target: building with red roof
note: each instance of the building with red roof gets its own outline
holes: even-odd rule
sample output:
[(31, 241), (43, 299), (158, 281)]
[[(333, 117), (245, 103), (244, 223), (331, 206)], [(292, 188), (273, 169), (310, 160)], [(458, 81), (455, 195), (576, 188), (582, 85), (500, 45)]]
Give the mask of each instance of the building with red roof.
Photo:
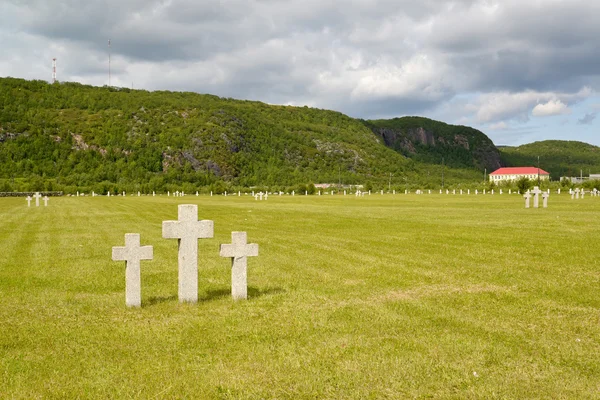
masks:
[(538, 179), (538, 175), (540, 180), (549, 180), (550, 174), (542, 169), (535, 167), (503, 167), (489, 174), (489, 181), (497, 183), (505, 181), (512, 181), (517, 180), (523, 177), (533, 180)]

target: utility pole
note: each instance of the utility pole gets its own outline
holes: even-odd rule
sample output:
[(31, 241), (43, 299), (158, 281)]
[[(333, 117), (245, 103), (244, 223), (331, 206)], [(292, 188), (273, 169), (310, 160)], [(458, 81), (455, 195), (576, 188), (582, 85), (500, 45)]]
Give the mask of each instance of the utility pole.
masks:
[(538, 187), (540, 187), (540, 156), (538, 156)]
[(108, 86), (110, 89), (111, 83), (111, 39), (108, 39)]

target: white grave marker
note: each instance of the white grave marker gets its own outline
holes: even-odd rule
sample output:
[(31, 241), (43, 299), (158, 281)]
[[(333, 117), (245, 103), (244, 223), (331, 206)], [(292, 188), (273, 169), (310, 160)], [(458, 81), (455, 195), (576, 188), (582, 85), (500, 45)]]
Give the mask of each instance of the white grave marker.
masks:
[(197, 205), (178, 205), (178, 221), (164, 221), (162, 227), (162, 234), (163, 238), (172, 239), (178, 239), (178, 255), (179, 277), (179, 285), (178, 290), (180, 302), (197, 302), (198, 298), (198, 239), (211, 238), (214, 236), (214, 223), (210, 220), (198, 220), (198, 209)]
[(32, 206), (31, 205), (31, 201), (33, 199), (29, 196), (27, 196), (26, 200), (28, 203), (28, 207)]
[(232, 259), (232, 296), (234, 300), (243, 299), (247, 299), (247, 257), (258, 256), (258, 244), (247, 244), (247, 236), (246, 232), (232, 232), (232, 244), (221, 244), (220, 249), (220, 257), (228, 257)]
[(46, 196), (45, 195), (43, 199), (44, 201), (44, 206), (47, 207), (49, 198)]
[(36, 207), (39, 207), (40, 205), (40, 198), (42, 197), (40, 193), (39, 192), (35, 192), (34, 196), (33, 196), (35, 199)]
[(530, 202), (531, 194), (527, 193), (524, 195), (525, 201), (525, 208), (530, 208)]
[(151, 260), (153, 257), (153, 246), (140, 246), (140, 234), (134, 233), (127, 233), (125, 236), (125, 247), (112, 247), (112, 259), (115, 261), (126, 261), (126, 305), (129, 307), (141, 307), (141, 283), (140, 264), (141, 260)]

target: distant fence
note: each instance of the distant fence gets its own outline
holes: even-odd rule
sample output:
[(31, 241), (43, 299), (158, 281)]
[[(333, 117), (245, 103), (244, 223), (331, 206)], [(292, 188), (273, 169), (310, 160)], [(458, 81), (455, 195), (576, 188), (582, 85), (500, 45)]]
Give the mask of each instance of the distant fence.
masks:
[[(21, 197), (32, 196), (37, 192), (0, 192), (0, 197)], [(59, 196), (63, 196), (63, 192), (61, 191), (40, 191), (39, 193), (43, 196), (53, 197)]]

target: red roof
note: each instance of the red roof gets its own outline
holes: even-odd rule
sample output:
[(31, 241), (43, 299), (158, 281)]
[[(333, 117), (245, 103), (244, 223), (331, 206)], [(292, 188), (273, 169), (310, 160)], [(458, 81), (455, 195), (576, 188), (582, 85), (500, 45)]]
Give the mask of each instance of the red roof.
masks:
[(490, 175), (537, 175), (539, 170), (539, 175), (549, 175), (549, 173), (543, 170), (536, 167), (504, 167), (497, 170), (491, 173)]

